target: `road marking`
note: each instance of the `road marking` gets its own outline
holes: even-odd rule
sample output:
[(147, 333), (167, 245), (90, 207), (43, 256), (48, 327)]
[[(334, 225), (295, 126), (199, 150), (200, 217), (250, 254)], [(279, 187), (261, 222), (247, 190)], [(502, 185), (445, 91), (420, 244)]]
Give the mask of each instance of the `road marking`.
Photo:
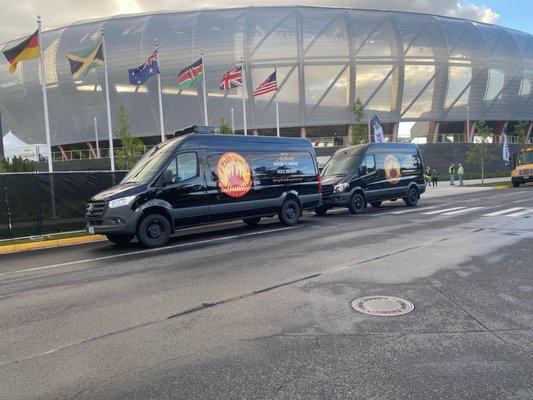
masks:
[(11, 275), (26, 272), (31, 272), (56, 268), (91, 262), (123, 257), (140, 254), (149, 253), (190, 246), (225, 241), (233, 239), (247, 237), (276, 232), (297, 229), (302, 226), (296, 226), (294, 227), (288, 227), (265, 230), (258, 232), (254, 232), (238, 235), (234, 235), (188, 243), (184, 243), (162, 247), (159, 248), (147, 249), (112, 255), (61, 263), (45, 266), (30, 268), (8, 272), (0, 273), (0, 277), (7, 275)]
[(472, 207), (470, 208), (462, 209), (450, 212), (447, 212), (442, 215), (455, 215), (464, 213), (469, 212), (475, 211), (481, 209), (485, 208), (483, 207)]
[(522, 211), (521, 211), (511, 214), (506, 215), (506, 216), (511, 217), (516, 217), (524, 215), (531, 213), (533, 213), (533, 209), (527, 209)]
[(435, 206), (430, 206), (414, 208), (400, 211), (394, 211), (387, 214), (389, 214), (398, 215), (407, 213), (418, 212), (424, 210), (434, 209), (437, 208), (442, 207), (442, 205), (433, 205)]
[(445, 209), (441, 210), (438, 210), (424, 213), (422, 214), (428, 215), (432, 215), (441, 213), (450, 212), (456, 210), (464, 209), (467, 207), (454, 207), (452, 208)]
[(485, 216), (496, 216), (510, 213), (514, 211), (523, 210), (524, 210), (524, 207), (515, 207), (507, 209), (506, 209), (490, 213), (486, 214), (483, 215)]

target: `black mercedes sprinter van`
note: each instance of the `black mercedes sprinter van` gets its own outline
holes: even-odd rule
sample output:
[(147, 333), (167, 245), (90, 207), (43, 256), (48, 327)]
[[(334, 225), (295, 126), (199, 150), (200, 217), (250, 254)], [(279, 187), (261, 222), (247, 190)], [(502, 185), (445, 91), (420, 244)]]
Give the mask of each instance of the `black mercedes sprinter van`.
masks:
[(175, 230), (181, 227), (232, 219), (242, 219), (247, 225), (257, 225), (262, 217), (278, 214), (280, 221), (286, 225), (296, 225), (303, 209), (313, 209), (321, 204), (321, 185), (315, 153), (311, 143), (308, 139), (205, 134), (188, 134), (164, 142), (151, 149), (132, 169), (119, 184), (92, 197), (87, 204), (86, 211), (87, 230), (91, 233), (105, 234), (110, 241), (124, 246), (135, 237), (146, 247), (155, 247), (164, 245)]
[(400, 143), (372, 143), (340, 149), (333, 155), (324, 168), (321, 174), (323, 187), (322, 192), (323, 196), (322, 205), (316, 208), (315, 212), (319, 215), (324, 215), (328, 209), (336, 207), (347, 207), (352, 214), (362, 213), (368, 203), (375, 207), (379, 207), (384, 200), (392, 200), (403, 199), (407, 206), (415, 206), (426, 187), (424, 182), (423, 165), (419, 149), (416, 144)]

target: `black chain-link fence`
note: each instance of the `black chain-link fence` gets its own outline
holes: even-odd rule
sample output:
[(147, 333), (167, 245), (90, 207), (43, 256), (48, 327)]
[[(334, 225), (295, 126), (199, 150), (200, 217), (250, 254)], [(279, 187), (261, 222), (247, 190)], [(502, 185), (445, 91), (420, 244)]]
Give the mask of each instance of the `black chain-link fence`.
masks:
[(5, 239), (29, 236), (72, 231), (84, 229), (84, 219), (85, 205), (88, 199), (97, 193), (118, 183), (124, 177), (125, 172), (81, 172), (65, 173), (60, 172), (52, 174), (42, 173), (28, 173), (0, 174), (0, 239)]

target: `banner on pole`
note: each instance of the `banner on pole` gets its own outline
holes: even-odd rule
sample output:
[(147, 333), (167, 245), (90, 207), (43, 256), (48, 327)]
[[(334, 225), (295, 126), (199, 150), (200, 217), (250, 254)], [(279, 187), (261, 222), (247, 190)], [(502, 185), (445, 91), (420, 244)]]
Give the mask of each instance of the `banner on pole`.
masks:
[(383, 143), (384, 139), (384, 136), (382, 127), (379, 119), (376, 115), (372, 118), (371, 122), (374, 132), (374, 141), (377, 143)]

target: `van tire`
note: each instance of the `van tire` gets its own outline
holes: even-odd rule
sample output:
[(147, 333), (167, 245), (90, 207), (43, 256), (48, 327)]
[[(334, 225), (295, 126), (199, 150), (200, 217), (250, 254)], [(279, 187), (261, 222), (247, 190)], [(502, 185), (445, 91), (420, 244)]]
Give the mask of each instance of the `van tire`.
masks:
[(170, 236), (171, 230), (170, 224), (167, 218), (161, 214), (153, 213), (154, 214), (149, 214), (142, 219), (137, 228), (137, 238), (145, 247), (152, 248), (163, 246), (168, 242)]
[(284, 201), (280, 210), (278, 217), (281, 223), (286, 226), (292, 226), (297, 224), (301, 213), (300, 207), (298, 203), (291, 199), (289, 199)]
[(319, 206), (314, 209), (315, 214), (319, 216), (322, 216), (326, 214), (328, 210), (328, 208), (323, 206)]
[(512, 183), (513, 187), (518, 188), (520, 186), (520, 182), (513, 181)]
[(351, 214), (361, 214), (364, 210), (366, 206), (366, 202), (363, 195), (361, 193), (357, 192), (352, 195), (348, 208)]
[(374, 201), (370, 203), (373, 208), (377, 208), (381, 206), (382, 202), (383, 201)]
[(111, 242), (118, 246), (127, 246), (131, 241), (135, 235), (133, 234), (106, 234), (107, 239)]
[(417, 205), (419, 198), (418, 190), (413, 187), (410, 187), (408, 191), (406, 196), (404, 199), (405, 204), (409, 207), (412, 207)]
[(243, 218), (242, 220), (246, 225), (250, 226), (254, 226), (258, 225), (261, 219), (261, 217), (246, 217), (248, 218)]

